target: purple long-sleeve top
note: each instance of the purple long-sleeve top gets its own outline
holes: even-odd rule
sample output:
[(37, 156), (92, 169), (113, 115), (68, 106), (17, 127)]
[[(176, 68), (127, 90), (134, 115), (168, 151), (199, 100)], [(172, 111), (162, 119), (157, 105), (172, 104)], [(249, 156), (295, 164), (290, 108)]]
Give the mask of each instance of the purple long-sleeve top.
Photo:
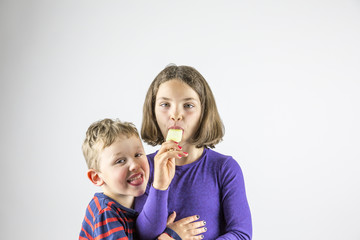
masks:
[(151, 174), (145, 194), (135, 199), (135, 210), (139, 212), (143, 209), (145, 202), (147, 206), (136, 224), (140, 233), (141, 239), (154, 239), (164, 231), (166, 223), (166, 217), (174, 211), (178, 214), (176, 220), (193, 215), (199, 215), (201, 220), (206, 221), (207, 232), (203, 233), (205, 239), (244, 239), (249, 240), (252, 236), (252, 228), (251, 215), (246, 195), (243, 175), (239, 164), (230, 156), (226, 156), (205, 147), (202, 157), (195, 162), (181, 166), (176, 166), (176, 173), (167, 191), (159, 191), (152, 188), (154, 166), (153, 162), (156, 152), (148, 156)]

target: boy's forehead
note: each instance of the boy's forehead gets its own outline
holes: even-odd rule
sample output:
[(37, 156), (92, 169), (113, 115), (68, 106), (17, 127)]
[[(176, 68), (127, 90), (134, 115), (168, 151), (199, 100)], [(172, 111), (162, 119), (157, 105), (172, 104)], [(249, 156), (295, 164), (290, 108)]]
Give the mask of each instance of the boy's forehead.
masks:
[(118, 136), (115, 140), (110, 146), (115, 145), (115, 144), (119, 147), (129, 148), (129, 147), (133, 148), (138, 147), (142, 147), (142, 143), (140, 137), (134, 134), (130, 134), (132, 135), (122, 135)]
[(143, 146), (141, 141), (139, 137), (135, 135), (130, 135), (129, 137), (125, 136), (119, 137), (115, 139), (115, 140), (110, 146), (103, 148), (100, 154), (101, 159), (111, 159), (116, 156), (122, 155), (133, 154), (133, 152), (137, 151), (141, 151), (143, 150)]
[(141, 143), (141, 141), (140, 137), (134, 134), (121, 134), (119, 135), (118, 135), (113, 144), (116, 142), (121, 144), (121, 142), (125, 142), (123, 143), (130, 141), (134, 144), (135, 143), (139, 143), (137, 142)]

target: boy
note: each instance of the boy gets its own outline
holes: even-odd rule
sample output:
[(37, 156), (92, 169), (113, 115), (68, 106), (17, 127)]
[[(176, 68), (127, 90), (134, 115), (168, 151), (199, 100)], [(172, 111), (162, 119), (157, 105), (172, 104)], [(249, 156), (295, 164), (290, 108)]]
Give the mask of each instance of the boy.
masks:
[[(135, 222), (136, 218), (163, 219), (163, 216), (148, 216), (143, 212), (146, 212), (146, 208), (160, 209), (167, 206), (167, 190), (176, 168), (172, 165), (176, 158), (180, 158), (185, 155), (176, 143), (172, 142), (168, 142), (164, 144), (164, 148), (169, 149), (176, 149), (173, 151), (163, 151), (162, 157), (158, 157), (158, 167), (154, 170), (159, 172), (155, 175), (154, 182), (150, 190), (151, 198), (156, 200), (150, 202), (139, 215), (133, 208), (134, 198), (144, 194), (150, 174), (148, 162), (144, 149), (137, 130), (132, 123), (122, 122), (118, 120), (105, 119), (94, 123), (88, 128), (82, 148), (85, 159), (88, 167), (87, 176), (93, 184), (102, 188), (103, 193), (96, 193), (87, 208), (79, 238), (80, 240), (91, 239), (136, 239)], [(167, 228), (167, 234), (160, 235), (164, 239), (172, 239), (167, 236), (179, 237), (174, 232)], [(166, 227), (166, 221), (162, 224)]]

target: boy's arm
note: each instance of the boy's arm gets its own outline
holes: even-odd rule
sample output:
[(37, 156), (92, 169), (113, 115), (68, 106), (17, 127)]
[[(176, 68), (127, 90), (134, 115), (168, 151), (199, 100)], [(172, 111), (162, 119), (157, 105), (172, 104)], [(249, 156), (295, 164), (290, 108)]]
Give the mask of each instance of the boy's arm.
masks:
[(203, 235), (200, 234), (203, 233), (207, 230), (204, 226), (205, 226), (205, 222), (199, 220), (199, 216), (196, 215), (185, 218), (182, 219), (175, 222), (174, 221), (176, 217), (176, 212), (173, 212), (169, 217), (167, 223), (167, 227), (164, 232), (156, 239), (159, 240), (199, 240), (203, 239)]
[[(173, 240), (176, 238), (171, 237), (168, 233), (163, 233), (156, 239), (159, 240)], [(180, 239), (175, 239), (178, 240), (182, 240)]]
[(200, 240), (204, 238), (205, 237), (201, 234), (207, 231), (207, 229), (205, 226), (206, 222), (204, 221), (199, 220), (199, 216), (197, 215), (190, 216), (179, 220), (178, 221), (174, 221), (176, 217), (176, 212), (174, 211), (169, 217), (167, 223), (167, 227), (165, 231), (169, 236), (176, 240)]
[[(119, 218), (119, 216), (114, 210), (108, 209), (110, 210), (106, 210), (97, 216), (95, 221), (95, 225), (93, 226), (94, 230), (94, 234), (93, 239), (97, 239), (100, 238), (104, 240), (109, 239), (121, 239), (128, 240), (128, 236), (126, 232), (125, 233), (125, 228), (127, 219), (125, 218)], [(105, 224), (102, 223), (107, 223)]]

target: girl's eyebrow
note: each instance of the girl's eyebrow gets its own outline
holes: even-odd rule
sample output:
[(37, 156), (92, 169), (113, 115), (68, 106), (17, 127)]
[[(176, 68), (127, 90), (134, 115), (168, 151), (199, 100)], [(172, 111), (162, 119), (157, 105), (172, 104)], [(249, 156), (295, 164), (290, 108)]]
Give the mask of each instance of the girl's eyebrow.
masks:
[(164, 97), (160, 97), (155, 100), (164, 100), (169, 101), (170, 99), (171, 98)]
[[(164, 97), (160, 97), (156, 99), (157, 101), (161, 100), (170, 101), (171, 99), (172, 98)], [(195, 98), (189, 97), (187, 98), (182, 99), (182, 101), (197, 101)]]
[(197, 101), (197, 99), (190, 97), (189, 98), (185, 98), (182, 100), (187, 101)]

